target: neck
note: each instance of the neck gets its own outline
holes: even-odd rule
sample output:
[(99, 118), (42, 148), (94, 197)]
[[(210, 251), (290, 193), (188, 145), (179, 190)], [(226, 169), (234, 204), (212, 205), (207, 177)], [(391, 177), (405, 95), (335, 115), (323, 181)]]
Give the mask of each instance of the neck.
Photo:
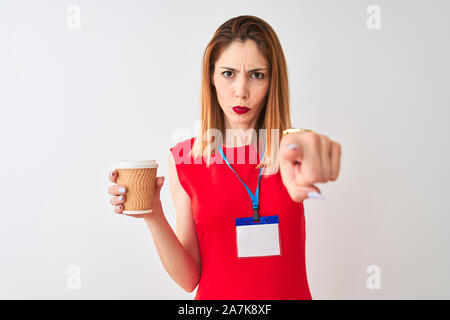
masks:
[(225, 118), (225, 128), (224, 145), (231, 147), (238, 147), (248, 145), (253, 143), (252, 138), (254, 134), (250, 135), (246, 132), (250, 129), (255, 129), (256, 123), (256, 119), (249, 123), (238, 124), (229, 122)]

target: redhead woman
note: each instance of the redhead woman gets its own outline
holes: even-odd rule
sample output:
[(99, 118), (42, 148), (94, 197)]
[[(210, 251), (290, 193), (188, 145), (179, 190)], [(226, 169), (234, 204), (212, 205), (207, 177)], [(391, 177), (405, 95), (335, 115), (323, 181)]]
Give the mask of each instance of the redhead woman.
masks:
[[(288, 75), (284, 54), (276, 32), (263, 20), (253, 16), (238, 16), (227, 21), (218, 28), (206, 48), (203, 58), (201, 101), (201, 128), (196, 136), (178, 143), (170, 149), (168, 161), (170, 189), (176, 212), (176, 231), (167, 223), (160, 197), (164, 177), (157, 177), (155, 203), (151, 213), (133, 216), (144, 219), (151, 233), (163, 266), (175, 282), (188, 293), (197, 288), (196, 299), (312, 299), (307, 279), (305, 255), (306, 230), (303, 200), (310, 198), (322, 198), (321, 192), (314, 184), (335, 181), (339, 175), (341, 152), (340, 144), (312, 131), (292, 128), (290, 117)], [(116, 213), (122, 214), (122, 204), (126, 198), (126, 186), (112, 185), (107, 192), (114, 196), (110, 201)], [(110, 175), (111, 182), (117, 181), (117, 170)]]

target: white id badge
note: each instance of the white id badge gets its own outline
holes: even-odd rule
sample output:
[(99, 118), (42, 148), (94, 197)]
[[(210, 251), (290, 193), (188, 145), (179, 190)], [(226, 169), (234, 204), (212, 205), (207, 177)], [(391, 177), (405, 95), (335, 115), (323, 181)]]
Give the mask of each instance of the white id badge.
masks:
[(275, 216), (260, 217), (259, 223), (254, 221), (253, 217), (245, 218), (236, 218), (236, 237), (238, 258), (281, 255), (281, 251), (279, 231), (279, 219), (278, 215), (274, 215)]

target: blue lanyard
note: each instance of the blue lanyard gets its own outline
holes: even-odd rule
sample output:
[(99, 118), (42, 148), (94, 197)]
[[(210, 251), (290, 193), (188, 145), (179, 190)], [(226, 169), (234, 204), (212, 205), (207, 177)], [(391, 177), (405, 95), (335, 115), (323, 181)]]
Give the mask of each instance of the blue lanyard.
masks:
[[(259, 207), (259, 185), (261, 176), (262, 168), (262, 166), (259, 170), (257, 189), (256, 190), (255, 195), (253, 195), (249, 188), (246, 185), (231, 166), (226, 158), (222, 149), (222, 147), (218, 147), (219, 151), (221, 155), (227, 164), (239, 179), (246, 189), (251, 199), (252, 204), (252, 208), (254, 212), (254, 221), (259, 221), (259, 211), (258, 213)], [(261, 162), (263, 157), (263, 153), (261, 153)]]

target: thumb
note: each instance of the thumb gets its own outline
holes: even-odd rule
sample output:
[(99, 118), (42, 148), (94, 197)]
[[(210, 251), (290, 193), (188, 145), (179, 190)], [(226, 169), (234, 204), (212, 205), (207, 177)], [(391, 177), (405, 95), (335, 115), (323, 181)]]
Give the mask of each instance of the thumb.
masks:
[(156, 182), (155, 182), (156, 184), (155, 195), (158, 199), (160, 197), (160, 193), (161, 189), (164, 184), (165, 178), (164, 176), (160, 177), (157, 177)]
[(310, 198), (314, 198), (323, 199), (323, 195), (321, 193), (320, 189), (314, 186), (310, 186), (312, 187), (307, 187), (305, 188), (307, 193), (307, 197)]
[(294, 186), (290, 186), (287, 190), (292, 200), (296, 202), (301, 202), (305, 200), (306, 199), (324, 199), (321, 193), (320, 189), (314, 186), (306, 186), (296, 185)]

